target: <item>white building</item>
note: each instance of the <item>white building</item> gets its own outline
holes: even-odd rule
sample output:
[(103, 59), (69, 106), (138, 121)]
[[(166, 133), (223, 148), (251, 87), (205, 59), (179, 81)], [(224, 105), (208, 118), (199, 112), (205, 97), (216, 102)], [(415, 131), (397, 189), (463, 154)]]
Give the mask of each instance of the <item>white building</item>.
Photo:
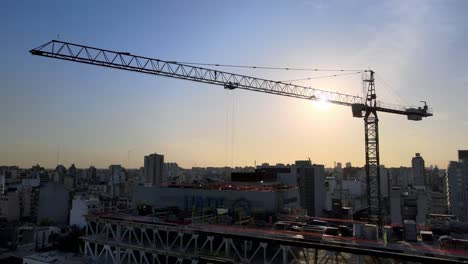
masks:
[(154, 186), (159, 187), (164, 181), (163, 177), (164, 167), (164, 157), (165, 156), (154, 153), (144, 157), (144, 170), (145, 186)]
[(75, 225), (81, 228), (85, 227), (86, 225), (86, 220), (84, 216), (84, 215), (88, 214), (89, 210), (91, 209), (98, 208), (100, 207), (100, 203), (98, 199), (94, 198), (88, 198), (84, 197), (81, 195), (75, 195), (72, 201), (72, 207), (70, 211), (70, 220), (69, 222), (70, 226)]

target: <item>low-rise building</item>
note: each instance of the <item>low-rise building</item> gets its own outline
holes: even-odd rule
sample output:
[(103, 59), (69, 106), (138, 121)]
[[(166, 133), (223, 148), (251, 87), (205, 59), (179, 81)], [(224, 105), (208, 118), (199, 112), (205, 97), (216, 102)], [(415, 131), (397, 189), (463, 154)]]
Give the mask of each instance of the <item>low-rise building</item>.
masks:
[(133, 200), (135, 205), (142, 204), (147, 204), (159, 207), (166, 207), (175, 206), (186, 211), (196, 210), (200, 211), (209, 208), (213, 209), (220, 208), (224, 208), (236, 210), (241, 209), (247, 212), (258, 211), (263, 211), (266, 213), (278, 213), (282, 211), (299, 207), (298, 194), (298, 187), (276, 185), (262, 186), (241, 186), (230, 184), (206, 184), (182, 185), (174, 184), (166, 187), (154, 187), (136, 186), (133, 193)]

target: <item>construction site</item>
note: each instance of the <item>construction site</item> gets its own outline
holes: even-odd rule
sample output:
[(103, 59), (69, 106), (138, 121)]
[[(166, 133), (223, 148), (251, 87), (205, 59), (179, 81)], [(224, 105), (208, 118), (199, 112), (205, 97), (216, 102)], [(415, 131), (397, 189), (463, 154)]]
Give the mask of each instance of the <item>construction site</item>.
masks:
[[(366, 217), (360, 221), (352, 220), (328, 219), (279, 213), (285, 201), (296, 203), (300, 201), (288, 199), (298, 190), (285, 186), (266, 186), (246, 187), (230, 185), (170, 185), (165, 188), (147, 189), (148, 195), (152, 193), (158, 196), (146, 201), (145, 210), (128, 209), (120, 212), (94, 212), (86, 215), (86, 235), (81, 238), (85, 241), (84, 255), (92, 263), (327, 263), (397, 263), (401, 262), (460, 263), (467, 261), (465, 244), (461, 243), (455, 248), (445, 248), (422, 235), (417, 239), (417, 232), (424, 231), (415, 224), (405, 222), (403, 235), (399, 226), (387, 226), (382, 217), (380, 181), (379, 122), (378, 112), (405, 116), (409, 121), (419, 121), (434, 114), (424, 101), (420, 107), (394, 105), (378, 101), (375, 85), (375, 72), (371, 70), (358, 71), (363, 77), (364, 96), (362, 97), (316, 89), (291, 83), (264, 79), (222, 71), (214, 68), (228, 67), (263, 68), (256, 66), (209, 64), (169, 61), (61, 41), (53, 40), (29, 51), (32, 55), (134, 72), (179, 79), (222, 87), (233, 92), (240, 89), (313, 101), (320, 101), (350, 107), (353, 117), (363, 119), (367, 197)], [(251, 206), (233, 205), (229, 198), (242, 202), (243, 197), (252, 202), (253, 206), (264, 211), (261, 218), (249, 211)], [(203, 196), (200, 191), (216, 192), (217, 200), (206, 200), (191, 197)], [(226, 209), (222, 208), (244, 208), (244, 212)], [(250, 193), (263, 196), (256, 198), (247, 198)], [(169, 201), (174, 205), (170, 207), (163, 201)], [(342, 74), (351, 74), (346, 70), (341, 70)], [(137, 192), (143, 196), (144, 188)], [(222, 199), (222, 193), (229, 194)]]

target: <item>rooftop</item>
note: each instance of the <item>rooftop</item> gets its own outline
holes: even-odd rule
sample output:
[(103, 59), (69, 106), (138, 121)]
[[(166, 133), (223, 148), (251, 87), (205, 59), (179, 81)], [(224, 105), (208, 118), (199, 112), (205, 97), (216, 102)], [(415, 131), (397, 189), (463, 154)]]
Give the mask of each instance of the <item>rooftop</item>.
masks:
[(261, 191), (266, 192), (279, 191), (297, 188), (296, 186), (280, 185), (281, 184), (269, 185), (262, 185), (261, 183), (258, 185), (241, 185), (229, 183), (217, 184), (201, 184), (203, 183), (195, 184), (181, 184), (169, 183), (164, 186), (170, 188), (202, 189), (213, 190), (222, 190), (245, 191)]

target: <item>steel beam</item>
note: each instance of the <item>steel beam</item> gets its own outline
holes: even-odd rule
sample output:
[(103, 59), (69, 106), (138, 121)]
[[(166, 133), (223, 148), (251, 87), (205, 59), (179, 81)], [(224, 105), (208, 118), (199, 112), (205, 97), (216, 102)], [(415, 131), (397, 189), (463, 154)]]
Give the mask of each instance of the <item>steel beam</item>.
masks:
[[(426, 263), (463, 263), (455, 258), (418, 255), (384, 249), (366, 248), (362, 246), (342, 243), (330, 243), (323, 241), (312, 242), (303, 240), (273, 237), (259, 237), (252, 234), (245, 235), (238, 233), (224, 233), (202, 229), (192, 226), (166, 226), (154, 224), (88, 216), (88, 234), (81, 238), (85, 241), (84, 253), (87, 259), (101, 263), (139, 263), (187, 263), (193, 263), (191, 261), (219, 263), (316, 263), (320, 262), (343, 260), (351, 263), (356, 261), (369, 260), (373, 257), (380, 259), (385, 258), (401, 261), (408, 261)], [(314, 258), (308, 257), (308, 249), (315, 249)], [(144, 238), (136, 241), (132, 233)], [(342, 253), (347, 253), (350, 257), (346, 258)], [(101, 232), (107, 228), (109, 232)], [(106, 235), (114, 232), (116, 235)]]

